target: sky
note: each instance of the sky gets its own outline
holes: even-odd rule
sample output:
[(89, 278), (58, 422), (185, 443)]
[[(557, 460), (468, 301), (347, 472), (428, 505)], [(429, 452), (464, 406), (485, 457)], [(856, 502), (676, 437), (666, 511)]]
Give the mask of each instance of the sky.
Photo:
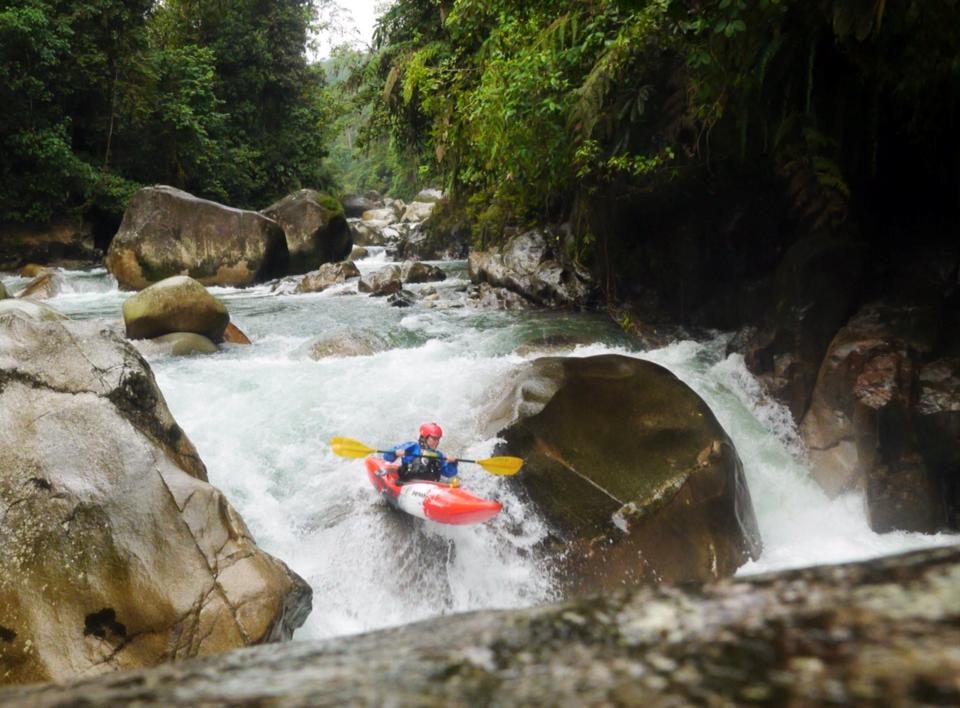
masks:
[(389, 6), (389, 0), (335, 0), (335, 7), (330, 18), (335, 26), (342, 28), (341, 32), (327, 33), (319, 37), (319, 47), (316, 53), (316, 58), (323, 58), (327, 56), (332, 46), (345, 42), (361, 47), (370, 46), (376, 15), (382, 12), (382, 6)]

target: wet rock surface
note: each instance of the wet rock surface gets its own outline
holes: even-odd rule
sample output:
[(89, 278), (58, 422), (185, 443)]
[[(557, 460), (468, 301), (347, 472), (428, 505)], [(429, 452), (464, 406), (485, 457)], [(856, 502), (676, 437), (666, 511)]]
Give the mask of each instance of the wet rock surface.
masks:
[(687, 591), (674, 587), (640, 588), (600, 597), (524, 610), (490, 611), (447, 617), (354, 637), (246, 649), (215, 657), (71, 683), (0, 690), (0, 704), (45, 707), (76, 705), (99, 706), (126, 704), (175, 706), (430, 705), (680, 706), (685, 705), (944, 705), (960, 703), (960, 549), (951, 547), (844, 566), (814, 568), (722, 582)]
[(289, 637), (310, 612), (310, 588), (281, 562), (261, 551), (238, 515), (218, 490), (206, 483), (206, 469), (189, 439), (171, 416), (148, 366), (132, 347), (106, 325), (94, 322), (34, 322), (10, 316), (0, 317), (0, 539), (0, 684), (57, 680), (155, 664)]
[(939, 341), (940, 308), (930, 304), (893, 300), (866, 304), (836, 335), (829, 347), (819, 373), (810, 408), (799, 427), (810, 452), (813, 476), (831, 495), (853, 488), (865, 489), (870, 525), (879, 532), (901, 529), (931, 532), (948, 527), (957, 528), (957, 471), (960, 460), (960, 385), (960, 362), (948, 357), (927, 361)]
[(749, 491), (733, 444), (706, 404), (671, 372), (653, 363), (615, 354), (581, 358), (538, 358), (519, 373), (517, 409), (520, 419), (501, 433), (507, 451), (525, 459), (523, 473), (515, 480), (558, 533), (564, 545), (559, 563), (564, 584), (571, 592), (585, 594), (643, 582), (701, 582), (731, 575), (748, 559), (759, 555), (761, 544)]
[(593, 294), (592, 285), (588, 274), (566, 262), (557, 246), (560, 235), (547, 230), (536, 229), (510, 236), (501, 248), (472, 252), (469, 256), (469, 272), (471, 280), (475, 283), (485, 282), (497, 287), (505, 287), (540, 305), (575, 306), (585, 305)]
[(132, 339), (151, 338), (178, 332), (190, 332), (205, 336), (217, 344), (223, 340), (225, 330), (229, 322), (229, 315), (224, 305), (210, 294), (205, 287), (195, 280), (186, 276), (175, 276), (163, 280), (148, 287), (124, 301), (122, 309), (127, 336)]
[(360, 271), (353, 262), (349, 261), (323, 264), (318, 270), (306, 274), (296, 287), (293, 292), (300, 293), (320, 292), (336, 284), (340, 284), (351, 278), (360, 277)]

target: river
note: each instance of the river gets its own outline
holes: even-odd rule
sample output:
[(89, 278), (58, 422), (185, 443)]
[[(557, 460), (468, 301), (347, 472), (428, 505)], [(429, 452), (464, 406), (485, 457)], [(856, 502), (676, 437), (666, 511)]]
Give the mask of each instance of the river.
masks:
[[(511, 375), (522, 362), (548, 353), (575, 356), (615, 353), (651, 360), (670, 369), (705, 399), (733, 440), (743, 462), (765, 547), (762, 558), (741, 568), (740, 574), (862, 559), (922, 547), (960, 542), (960, 535), (876, 534), (868, 528), (861, 495), (851, 493), (830, 501), (810, 479), (803, 461), (803, 449), (786, 409), (765, 397), (739, 356), (725, 356), (725, 334), (704, 342), (685, 341), (652, 351), (639, 351), (606, 316), (584, 313), (487, 311), (465, 306), (465, 262), (443, 262), (447, 281), (410, 287), (438, 295), (408, 308), (390, 307), (384, 299), (357, 295), (353, 284), (309, 295), (277, 295), (268, 284), (245, 289), (210, 288), (227, 305), (233, 321), (254, 341), (252, 346), (225, 345), (216, 355), (172, 358), (148, 346), (142, 347), (173, 414), (199, 450), (211, 480), (241, 513), (262, 548), (282, 559), (314, 587), (314, 610), (296, 639), (344, 635), (467, 610), (529, 606), (556, 599), (550, 567), (535, 552), (548, 529), (497, 477), (463, 464), (460, 475), (466, 488), (504, 503), (504, 511), (488, 525), (450, 528), (400, 515), (379, 503), (363, 472), (362, 461), (334, 456), (326, 441), (339, 434), (379, 447), (413, 439), (420, 423), (434, 419), (445, 428), (442, 450), (470, 458), (489, 456), (497, 441), (490, 427), (490, 412), (509, 394)], [(61, 272), (65, 289), (48, 303), (73, 318), (120, 321), (124, 294), (105, 270)], [(365, 356), (312, 359), (312, 342), (341, 333), (365, 339), (377, 351)], [(377, 269), (387, 262), (382, 252), (357, 263), (363, 273)], [(3, 282), (12, 293), (28, 281), (8, 275)]]

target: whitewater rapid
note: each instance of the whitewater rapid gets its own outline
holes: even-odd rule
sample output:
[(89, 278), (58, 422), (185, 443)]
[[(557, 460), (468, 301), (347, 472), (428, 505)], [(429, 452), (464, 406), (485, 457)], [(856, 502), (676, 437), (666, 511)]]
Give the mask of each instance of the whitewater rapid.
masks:
[[(505, 510), (488, 525), (450, 528), (397, 514), (378, 501), (363, 472), (362, 462), (333, 456), (327, 440), (339, 434), (379, 447), (413, 439), (420, 423), (436, 419), (444, 428), (443, 450), (473, 458), (489, 456), (497, 443), (489, 418), (509, 391), (512, 373), (525, 361), (548, 353), (582, 356), (611, 352), (651, 360), (670, 369), (705, 399), (733, 440), (743, 463), (764, 544), (764, 556), (742, 568), (740, 574), (853, 560), (960, 541), (958, 535), (874, 534), (868, 527), (861, 496), (852, 493), (830, 501), (811, 480), (803, 461), (803, 449), (786, 409), (767, 399), (739, 356), (725, 356), (725, 336), (706, 342), (683, 341), (655, 351), (637, 351), (613, 323), (596, 314), (489, 312), (461, 306), (466, 284), (463, 262), (441, 264), (452, 276), (442, 283), (413, 286), (424, 292), (439, 291), (436, 307), (391, 308), (384, 299), (350, 294), (351, 286), (308, 295), (277, 295), (268, 285), (245, 289), (210, 288), (229, 308), (232, 320), (254, 341), (252, 346), (226, 345), (217, 355), (174, 358), (143, 348), (171, 411), (198, 449), (213, 484), (222, 489), (245, 520), (261, 547), (283, 560), (310, 583), (314, 591), (314, 611), (296, 638), (320, 638), (354, 633), (466, 610), (531, 606), (556, 598), (551, 570), (534, 552), (549, 530), (497, 477), (465, 464), (460, 472), (464, 485), (480, 495), (501, 500)], [(49, 303), (74, 318), (119, 321), (125, 296), (101, 268), (92, 272), (63, 271), (64, 290)], [(310, 346), (318, 337), (361, 336), (381, 349), (366, 356), (311, 359)], [(384, 265), (380, 254), (358, 263), (363, 273)], [(27, 281), (13, 276), (2, 279), (13, 293)]]

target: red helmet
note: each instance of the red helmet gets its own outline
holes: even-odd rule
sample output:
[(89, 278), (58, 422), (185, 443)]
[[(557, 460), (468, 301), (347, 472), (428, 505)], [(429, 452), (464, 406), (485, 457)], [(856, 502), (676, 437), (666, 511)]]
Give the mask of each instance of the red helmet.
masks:
[(441, 428), (437, 423), (423, 423), (419, 429), (419, 434), (421, 438), (432, 437), (441, 438), (443, 434)]

